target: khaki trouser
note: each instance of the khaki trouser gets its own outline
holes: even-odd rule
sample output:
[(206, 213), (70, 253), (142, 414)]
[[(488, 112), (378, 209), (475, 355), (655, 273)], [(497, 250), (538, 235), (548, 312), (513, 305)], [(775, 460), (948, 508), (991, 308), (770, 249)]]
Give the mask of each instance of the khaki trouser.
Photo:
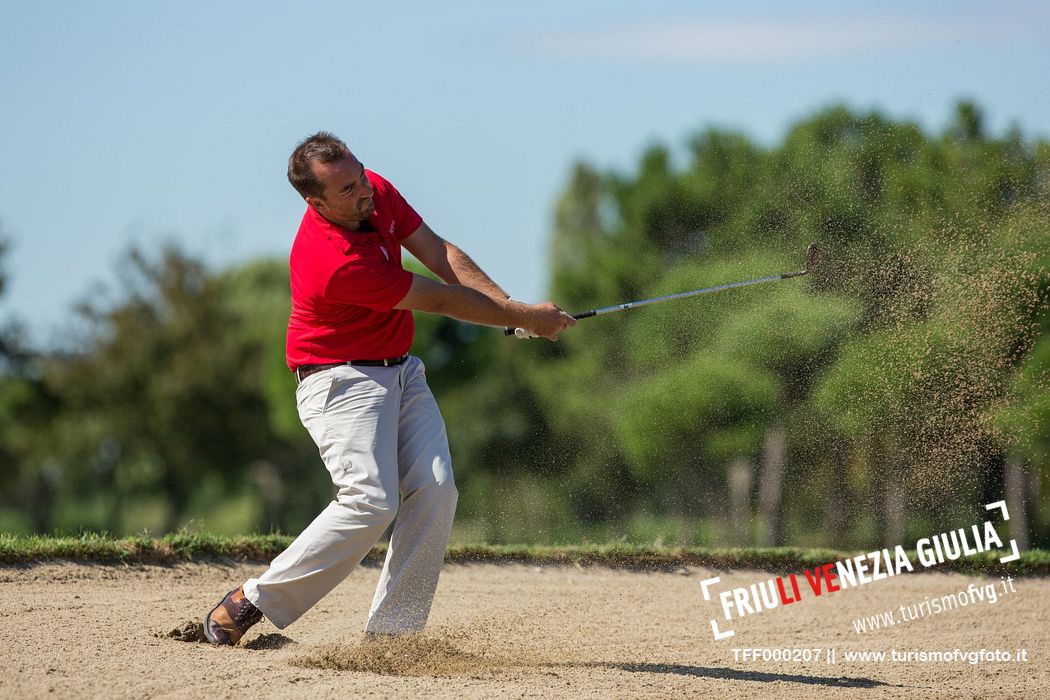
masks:
[(426, 383), (423, 363), (412, 356), (403, 365), (387, 367), (342, 366), (308, 376), (296, 389), (299, 416), (316, 444), (338, 490), (336, 497), (260, 577), (247, 580), (243, 592), (279, 629), (291, 624), (343, 580), (373, 547), (390, 523), (394, 522), (388, 552), (369, 614), (367, 631), (378, 633), (401, 633), (422, 630), (428, 618), (453, 520), (457, 498), (444, 423), (433, 396)]

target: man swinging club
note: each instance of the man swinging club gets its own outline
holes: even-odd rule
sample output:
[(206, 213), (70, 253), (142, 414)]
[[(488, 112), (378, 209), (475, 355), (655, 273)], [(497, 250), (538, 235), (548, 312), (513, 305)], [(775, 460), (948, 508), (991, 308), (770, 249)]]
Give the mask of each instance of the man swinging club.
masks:
[[(522, 328), (551, 340), (576, 321), (551, 303), (529, 305), (513, 301), (462, 251), (433, 232), (389, 181), (364, 167), (340, 139), (321, 131), (300, 143), (289, 158), (288, 179), (308, 204), (290, 254), (292, 309), (287, 336), (287, 365), (295, 373), (298, 411), (338, 490), (335, 498), (263, 574), (230, 591), (205, 617), (204, 632), (210, 643), (233, 645), (264, 615), (281, 630), (298, 619), (350, 573), (393, 521), (390, 544), (366, 625), (366, 634), (401, 634), (422, 630), (428, 618), (452, 524), (457, 496), (443, 419), (427, 385), (421, 360), (407, 354), (413, 338), (413, 310), (436, 313), (482, 325)], [(446, 284), (407, 272), (401, 264), (401, 245)]]

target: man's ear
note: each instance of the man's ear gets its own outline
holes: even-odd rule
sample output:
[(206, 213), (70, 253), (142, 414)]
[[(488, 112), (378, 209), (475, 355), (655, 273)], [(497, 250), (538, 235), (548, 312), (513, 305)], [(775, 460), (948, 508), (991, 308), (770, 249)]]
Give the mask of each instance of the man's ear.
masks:
[(305, 199), (306, 203), (318, 211), (321, 212), (325, 211), (326, 208), (322, 199), (317, 197), (307, 196)]

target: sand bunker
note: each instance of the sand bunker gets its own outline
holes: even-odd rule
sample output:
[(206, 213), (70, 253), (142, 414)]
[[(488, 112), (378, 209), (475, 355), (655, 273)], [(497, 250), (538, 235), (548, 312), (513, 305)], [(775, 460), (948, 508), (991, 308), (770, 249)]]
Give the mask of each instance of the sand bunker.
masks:
[[(241, 645), (230, 648), (198, 643), (201, 618), (222, 592), (260, 570), (262, 565), (143, 567), (50, 564), (0, 569), (0, 619), (7, 634), (0, 662), (0, 697), (68, 696), (73, 697), (331, 697), (335, 696), (473, 698), (537, 696), (584, 698), (631, 697), (866, 697), (1049, 697), (1050, 689), (1050, 607), (1041, 603), (1050, 593), (1050, 579), (1021, 579), (1015, 595), (859, 636), (850, 625), (854, 619), (1000, 579), (931, 573), (909, 575), (734, 621), (736, 637), (713, 641), (709, 621), (715, 611), (700, 596), (699, 580), (717, 573), (725, 586), (747, 585), (769, 576), (757, 571), (642, 572), (599, 568), (474, 565), (449, 565), (443, 574), (427, 633), (416, 637), (363, 641), (363, 628), (379, 571), (370, 567), (357, 570), (297, 623), (279, 632), (266, 620), (251, 629)], [(1007, 649), (1027, 649), (1029, 662), (1015, 663), (845, 661), (844, 652)], [(837, 648), (835, 664), (736, 658), (734, 648)]]

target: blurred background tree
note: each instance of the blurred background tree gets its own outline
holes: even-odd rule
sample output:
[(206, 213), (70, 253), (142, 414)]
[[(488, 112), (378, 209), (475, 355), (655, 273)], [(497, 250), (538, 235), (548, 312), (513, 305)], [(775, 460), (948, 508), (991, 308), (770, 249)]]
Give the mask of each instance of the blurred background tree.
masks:
[[(418, 313), (415, 345), (446, 418), (461, 497), (455, 537), (470, 541), (550, 543), (618, 539), (641, 543), (834, 545), (845, 548), (897, 543), (973, 521), (988, 500), (1008, 499), (1014, 535), (1029, 546), (1050, 544), (1050, 497), (1044, 489), (1050, 443), (1050, 313), (1050, 144), (1013, 131), (989, 135), (977, 104), (962, 103), (942, 133), (927, 134), (917, 124), (841, 107), (826, 108), (792, 126), (780, 144), (765, 148), (739, 133), (708, 129), (690, 139), (681, 153), (658, 143), (645, 150), (632, 172), (604, 171), (584, 161), (572, 167), (554, 207), (550, 248), (550, 297), (566, 309), (579, 310), (796, 269), (808, 242), (817, 241), (825, 252), (819, 273), (799, 280), (732, 291), (583, 322), (556, 342), (518, 342), (492, 330)], [(332, 494), (326, 473), (296, 415), (293, 379), (284, 364), (284, 332), (290, 305), (285, 260), (257, 260), (216, 272), (174, 247), (150, 252), (132, 248), (118, 267), (118, 291), (80, 304), (63, 350), (28, 351), (10, 323), (0, 338), (0, 529), (26, 532), (87, 528), (160, 532), (189, 525), (220, 532), (302, 528)]]

